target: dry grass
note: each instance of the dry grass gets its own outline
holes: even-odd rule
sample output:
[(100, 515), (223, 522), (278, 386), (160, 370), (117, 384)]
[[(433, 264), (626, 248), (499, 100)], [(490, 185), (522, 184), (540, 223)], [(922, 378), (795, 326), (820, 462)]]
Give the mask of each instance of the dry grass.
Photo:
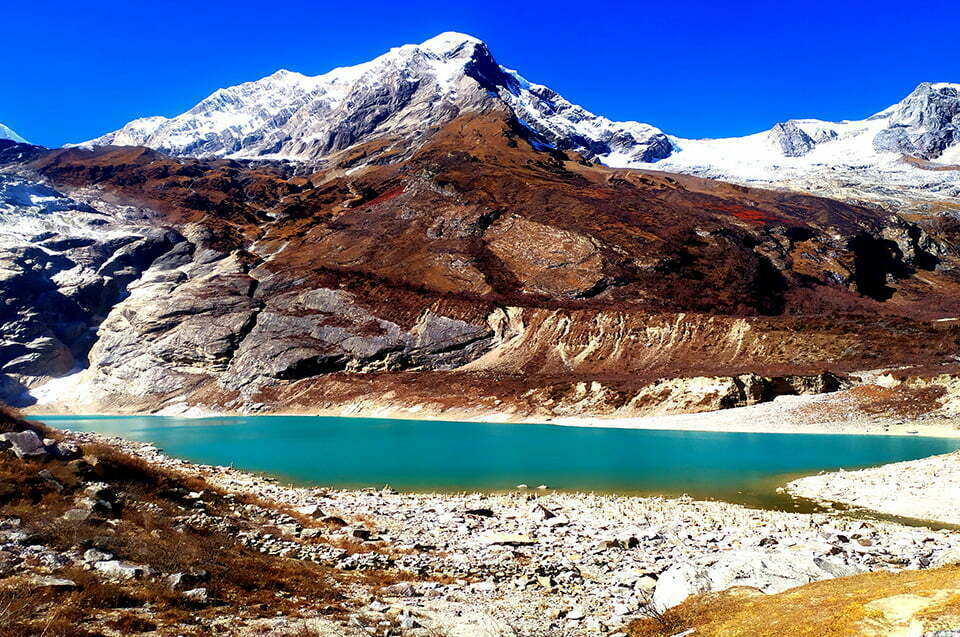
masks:
[(654, 619), (637, 620), (629, 626), (630, 637), (662, 637), (693, 628), (697, 637), (844, 637), (898, 635), (897, 609), (902, 608), (903, 595), (910, 600), (921, 599), (927, 605), (910, 616), (922, 623), (924, 630), (960, 628), (960, 565), (927, 571), (910, 571), (899, 573), (879, 572), (832, 580), (817, 582), (775, 595), (763, 595), (751, 589), (738, 589), (696, 597), (665, 613), (668, 626)]
[[(357, 587), (371, 589), (401, 581), (395, 574), (380, 571), (344, 572), (311, 562), (263, 554), (240, 543), (236, 534), (241, 529), (263, 530), (251, 516), (238, 515), (228, 495), (199, 478), (167, 471), (105, 445), (87, 445), (83, 448), (86, 465), (55, 460), (41, 464), (17, 461), (11, 454), (0, 453), (0, 517), (17, 517), (36, 542), (59, 551), (97, 549), (112, 553), (119, 559), (154, 568), (163, 574), (201, 570), (208, 572), (209, 603), (193, 603), (155, 579), (110, 584), (80, 568), (70, 568), (56, 575), (76, 581), (77, 591), (35, 590), (23, 576), (0, 581), (0, 637), (40, 634), (52, 637), (97, 634), (102, 626), (126, 635), (157, 628), (176, 627), (179, 634), (203, 634), (190, 628), (204, 618), (225, 615), (249, 617), (298, 616), (305, 612), (340, 614), (350, 605), (350, 591)], [(95, 517), (82, 521), (63, 520), (62, 513), (71, 507), (89, 480), (104, 481), (120, 494), (115, 520)], [(193, 501), (184, 497), (186, 493), (203, 491), (206, 512), (220, 524), (198, 528), (175, 521), (195, 511)], [(26, 425), (12, 414), (0, 414), (0, 426), (22, 429)], [(255, 502), (265, 520), (276, 506), (262, 500)], [(37, 475), (43, 468), (61, 484), (59, 488)], [(296, 515), (304, 525), (321, 523)], [(358, 544), (353, 551), (371, 550)], [(30, 600), (28, 608), (21, 601)]]
[(865, 413), (877, 416), (895, 416), (908, 419), (917, 418), (936, 410), (942, 406), (942, 399), (946, 393), (946, 389), (941, 386), (915, 387), (898, 386), (890, 388), (877, 385), (863, 385), (851, 389), (848, 395), (856, 400), (860, 409)]

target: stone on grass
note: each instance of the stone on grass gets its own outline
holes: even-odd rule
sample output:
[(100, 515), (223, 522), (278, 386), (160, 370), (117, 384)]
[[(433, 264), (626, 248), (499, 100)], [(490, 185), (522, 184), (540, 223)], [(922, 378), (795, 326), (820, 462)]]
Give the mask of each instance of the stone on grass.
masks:
[(711, 580), (705, 568), (688, 563), (678, 563), (670, 567), (659, 576), (653, 597), (653, 605), (660, 610), (665, 610), (677, 606), (690, 596), (707, 592), (711, 590)]
[(208, 601), (209, 597), (207, 589), (201, 587), (184, 591), (182, 594), (184, 598), (194, 602), (204, 602)]
[(145, 568), (128, 562), (117, 560), (108, 560), (94, 563), (93, 568), (105, 576), (109, 578), (120, 580), (129, 580), (142, 578), (146, 573)]
[(314, 519), (319, 519), (324, 517), (324, 514), (318, 505), (313, 504), (309, 505), (297, 507), (296, 512), (304, 516)]
[(73, 590), (79, 587), (73, 580), (51, 576), (35, 575), (29, 580), (30, 584), (36, 588), (45, 588), (59, 590)]
[(19, 459), (38, 460), (43, 460), (48, 459), (49, 455), (40, 438), (35, 432), (29, 430), (25, 431), (0, 434), (0, 439), (10, 445), (10, 449)]

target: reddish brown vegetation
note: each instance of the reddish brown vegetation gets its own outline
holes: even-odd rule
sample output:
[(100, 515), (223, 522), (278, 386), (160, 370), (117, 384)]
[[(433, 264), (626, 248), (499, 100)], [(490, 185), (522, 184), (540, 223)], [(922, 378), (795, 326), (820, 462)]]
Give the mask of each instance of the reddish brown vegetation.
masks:
[[(364, 167), (345, 177), (342, 169), (383, 146), (355, 149), (311, 175), (297, 174), (287, 165), (171, 158), (137, 147), (39, 152), (25, 167), (61, 186), (100, 185), (110, 197), (155, 208), (161, 222), (175, 226), (198, 221), (212, 228), (218, 248), (236, 250), (258, 282), (256, 301), (267, 303), (276, 295), (321, 288), (346, 290), (370, 314), (408, 330), (427, 311), (481, 325), (496, 307), (513, 306), (535, 311), (583, 313), (563, 335), (571, 353), (593, 346), (593, 338), (610, 340), (572, 365), (549, 350), (559, 337), (552, 333), (534, 338), (527, 351), (499, 360), (489, 375), (431, 378), (430, 383), (485, 383), (516, 384), (519, 392), (561, 379), (640, 383), (664, 376), (774, 370), (800, 372), (940, 362), (957, 351), (957, 331), (929, 325), (931, 318), (960, 315), (960, 276), (955, 268), (951, 227), (936, 231), (949, 250), (941, 259), (909, 245), (916, 232), (888, 213), (811, 196), (754, 189), (687, 176), (592, 166), (561, 153), (533, 151), (514, 122), (488, 114), (459, 118), (435, 134), (429, 143), (403, 163)], [(750, 317), (748, 332), (764, 336), (741, 351), (730, 333), (708, 327), (702, 317), (680, 320), (672, 329), (683, 337), (679, 347), (645, 339), (644, 324), (651, 315), (677, 312)], [(353, 326), (331, 315), (329, 324), (372, 333), (373, 323)], [(626, 326), (597, 335), (589, 320)], [(267, 262), (250, 252), (255, 239), (258, 253), (271, 255)], [(650, 357), (648, 348), (658, 348), (662, 355)], [(893, 231), (900, 245), (885, 238)], [(626, 353), (610, 353), (620, 343)]]
[[(239, 543), (235, 531), (257, 522), (232, 515), (224, 494), (200, 479), (174, 474), (100, 444), (84, 447), (86, 465), (55, 460), (42, 464), (18, 461), (10, 454), (0, 453), (0, 516), (18, 518), (34, 542), (60, 551), (96, 549), (113, 553), (118, 559), (149, 566), (164, 574), (202, 570), (209, 572), (208, 588), (213, 602), (194, 603), (155, 579), (111, 583), (76, 565), (56, 573), (77, 583), (74, 590), (38, 589), (27, 578), (16, 576), (0, 579), (0, 637), (40, 634), (68, 637), (99, 634), (101, 622), (118, 631), (149, 630), (148, 626), (174, 628), (183, 635), (206, 634), (198, 626), (201, 619), (228, 615), (250, 618), (317, 612), (329, 614), (341, 613), (349, 599), (346, 590), (356, 585), (373, 588), (398, 581), (394, 575), (382, 572), (347, 573), (310, 562), (262, 554)], [(83, 487), (86, 479), (104, 481), (123, 496), (117, 519), (92, 518), (75, 522), (60, 517)], [(176, 519), (189, 513), (192, 505), (181, 496), (189, 491), (203, 491), (208, 515), (226, 516), (232, 531), (181, 525)], [(24, 424), (9, 412), (0, 413), (0, 428), (20, 428)], [(40, 469), (49, 473), (46, 479), (37, 475)], [(271, 503), (254, 503), (270, 509)]]

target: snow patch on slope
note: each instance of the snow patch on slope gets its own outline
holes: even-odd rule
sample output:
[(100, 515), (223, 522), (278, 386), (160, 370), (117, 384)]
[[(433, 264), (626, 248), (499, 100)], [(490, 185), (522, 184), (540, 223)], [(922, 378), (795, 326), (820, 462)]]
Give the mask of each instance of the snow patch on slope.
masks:
[(653, 168), (750, 185), (815, 193), (855, 202), (872, 203), (920, 211), (933, 210), (942, 202), (955, 202), (960, 196), (960, 171), (946, 169), (960, 160), (960, 85), (947, 83), (922, 84), (902, 101), (866, 119), (831, 122), (813, 119), (790, 120), (769, 130), (743, 137), (714, 139), (690, 139), (670, 137), (675, 153), (651, 166), (648, 162), (622, 161), (610, 164), (619, 167)]

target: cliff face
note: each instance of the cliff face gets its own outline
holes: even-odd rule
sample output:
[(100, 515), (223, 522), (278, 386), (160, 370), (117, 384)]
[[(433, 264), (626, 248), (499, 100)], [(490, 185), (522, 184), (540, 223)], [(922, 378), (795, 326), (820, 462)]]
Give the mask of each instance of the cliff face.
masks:
[[(389, 394), (416, 402), (426, 386), (438, 408), (473, 400), (506, 400), (524, 412), (554, 401), (570, 412), (639, 409), (656, 402), (652, 383), (669, 378), (715, 378), (723, 389), (705, 402), (680, 400), (677, 409), (724, 407), (831, 385), (819, 372), (941, 362), (956, 352), (957, 327), (934, 319), (958, 315), (957, 275), (949, 228), (933, 235), (892, 214), (814, 197), (753, 189), (690, 177), (645, 171), (608, 169), (537, 145), (516, 121), (497, 113), (456, 118), (406, 161), (356, 169), (355, 160), (371, 150), (362, 145), (319, 173), (284, 164), (172, 158), (141, 148), (47, 150), (0, 141), (3, 182), (33, 194), (6, 198), (0, 221), (5, 313), (0, 368), (8, 400), (72, 402), (99, 409), (309, 409)], [(578, 400), (596, 390), (614, 400)], [(45, 383), (84, 366), (81, 374)]]

